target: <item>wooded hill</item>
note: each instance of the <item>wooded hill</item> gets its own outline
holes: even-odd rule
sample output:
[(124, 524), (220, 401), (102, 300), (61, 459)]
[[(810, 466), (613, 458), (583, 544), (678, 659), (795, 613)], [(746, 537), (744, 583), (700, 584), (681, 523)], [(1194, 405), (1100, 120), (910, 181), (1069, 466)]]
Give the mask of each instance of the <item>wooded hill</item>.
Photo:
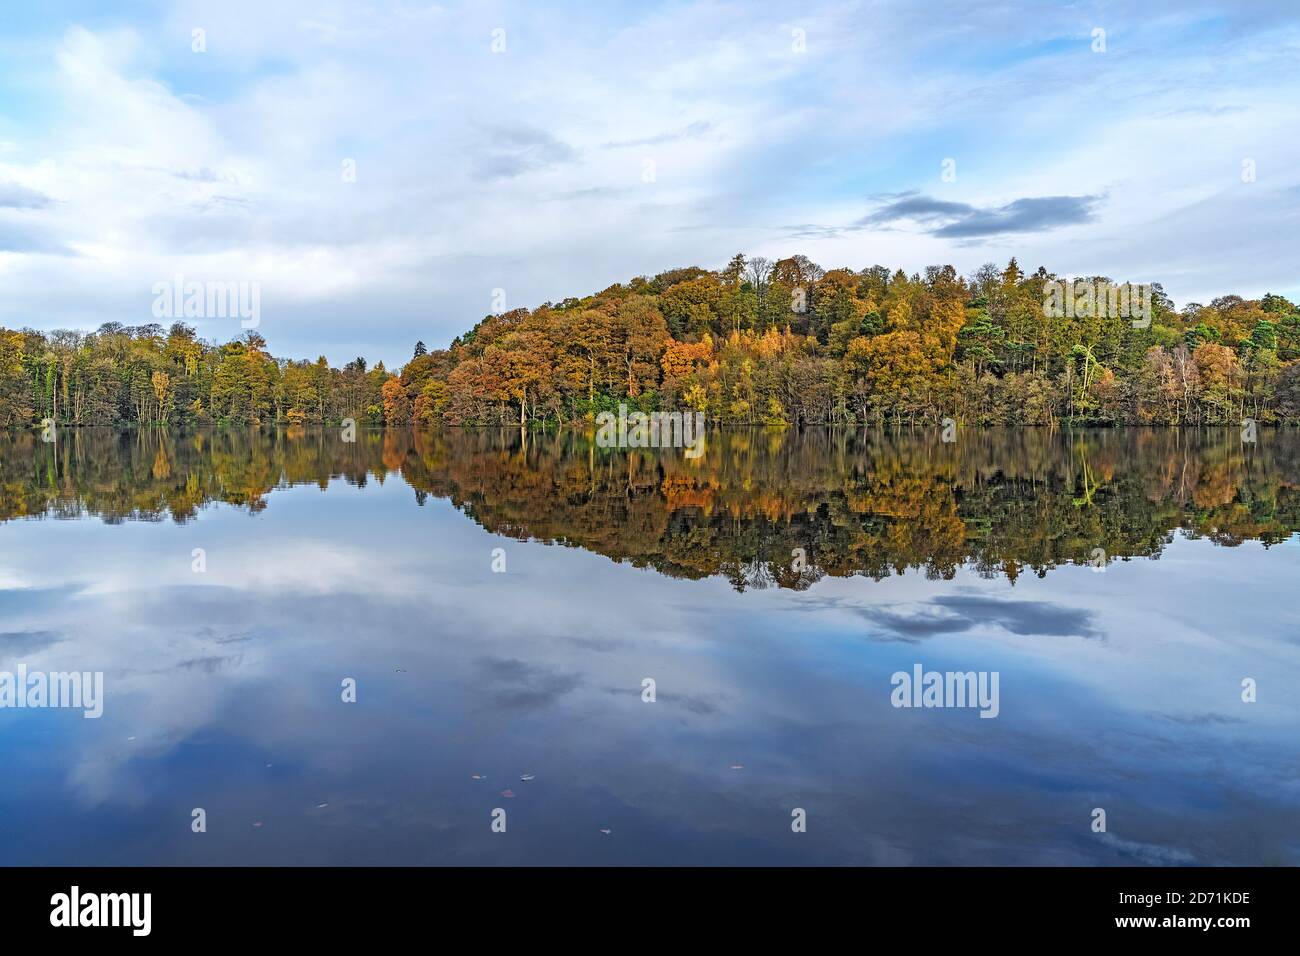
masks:
[(738, 255), (719, 272), (690, 267), (630, 280), (593, 295), (488, 316), (445, 349), (428, 351), (422, 343), (398, 374), (359, 358), (338, 369), (318, 360), (275, 359), (256, 330), (224, 345), (201, 340), (185, 323), (131, 327), (109, 322), (93, 333), (0, 330), (0, 427), (28, 427), (50, 418), (62, 425), (334, 424), (351, 417), (360, 424), (559, 425), (587, 421), (622, 402), (637, 410), (703, 411), (712, 423), (756, 425), (935, 423), (948, 416), (966, 424), (1229, 424), (1249, 417), (1261, 422), (1300, 422), (1300, 308), (1277, 294), (1250, 301), (1232, 294), (1178, 308), (1154, 285), (1149, 325), (1089, 308), (1058, 318), (1045, 305), (1051, 272), (1025, 274), (1013, 258), (1003, 270), (989, 263), (966, 278), (947, 265), (909, 276), (880, 267), (826, 270), (800, 255), (773, 262)]

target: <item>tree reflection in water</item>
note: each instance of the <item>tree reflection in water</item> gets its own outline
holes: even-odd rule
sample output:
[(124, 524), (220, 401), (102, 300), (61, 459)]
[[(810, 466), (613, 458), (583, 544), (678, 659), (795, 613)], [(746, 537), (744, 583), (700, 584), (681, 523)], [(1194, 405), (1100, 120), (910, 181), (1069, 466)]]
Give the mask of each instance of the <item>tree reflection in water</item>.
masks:
[(1041, 576), (1057, 565), (1157, 556), (1176, 531), (1231, 547), (1249, 539), (1274, 544), (1300, 529), (1300, 432), (1260, 431), (1258, 444), (1242, 444), (1238, 430), (1141, 429), (1070, 431), (1023, 429), (964, 430), (956, 443), (943, 443), (938, 430), (892, 431), (721, 429), (710, 431), (704, 456), (691, 461), (678, 449), (601, 449), (589, 433), (459, 429), (363, 431), (352, 444), (332, 430), (198, 432), (64, 430), (53, 445), (29, 434), (0, 434), (0, 518), (100, 516), (104, 521), (190, 521), (216, 501), (258, 512), (273, 503), (275, 489), (285, 484), (365, 483), (399, 473), (422, 503), (430, 496), (446, 499), (492, 533), (585, 549), (676, 577), (726, 576), (736, 588), (806, 588), (824, 575), (882, 577), (912, 569), (947, 579), (962, 565), (1014, 580), (1027, 569)]

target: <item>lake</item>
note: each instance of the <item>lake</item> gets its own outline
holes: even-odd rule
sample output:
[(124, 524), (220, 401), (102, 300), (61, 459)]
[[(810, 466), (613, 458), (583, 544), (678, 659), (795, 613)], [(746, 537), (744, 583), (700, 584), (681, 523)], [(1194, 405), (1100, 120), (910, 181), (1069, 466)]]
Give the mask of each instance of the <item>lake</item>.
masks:
[(0, 671), (103, 673), (102, 717), (64, 706), (0, 708), (0, 864), (148, 864), (1300, 864), (1300, 432), (1262, 429), (1252, 445), (1234, 430), (963, 430), (949, 443), (936, 431), (712, 430), (698, 460), (677, 449), (605, 450), (581, 432), (361, 431), (352, 443), (332, 431), (60, 433), (55, 444), (29, 434), (0, 434)]

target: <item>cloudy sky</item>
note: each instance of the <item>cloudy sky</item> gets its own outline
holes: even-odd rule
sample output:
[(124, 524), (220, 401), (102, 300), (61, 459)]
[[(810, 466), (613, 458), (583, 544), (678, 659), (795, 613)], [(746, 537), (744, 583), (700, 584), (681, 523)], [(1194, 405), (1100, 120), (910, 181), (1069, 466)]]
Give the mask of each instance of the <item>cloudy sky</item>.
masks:
[[(440, 347), (491, 310), (498, 288), (510, 309), (597, 291), (615, 282), (689, 263), (717, 269), (737, 251), (776, 257), (802, 252), (827, 267), (951, 263), (963, 272), (1016, 255), (1025, 267), (1161, 283), (1179, 305), (1227, 293), (1300, 295), (1296, 240), (1300, 224), (1299, 17), (1292, 2), (1200, 1), (973, 5), (965, 3), (454, 3), (237, 0), (115, 3), (55, 1), (6, 7), (0, 29), (0, 326), (50, 329), (153, 322), (154, 284), (174, 280), (260, 282), (262, 331), (276, 354), (403, 363), (417, 338)], [(197, 320), (202, 335), (223, 341), (241, 332), (237, 319)]]

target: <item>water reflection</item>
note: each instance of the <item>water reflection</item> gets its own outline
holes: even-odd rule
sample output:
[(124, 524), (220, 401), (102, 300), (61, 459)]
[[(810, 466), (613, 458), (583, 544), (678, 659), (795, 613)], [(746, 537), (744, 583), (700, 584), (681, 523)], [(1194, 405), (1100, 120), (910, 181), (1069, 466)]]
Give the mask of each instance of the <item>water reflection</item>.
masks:
[(37, 515), (187, 522), (212, 501), (262, 511), (276, 487), (341, 480), (359, 487), (399, 472), (422, 506), (429, 495), (446, 499), (494, 534), (573, 545), (677, 577), (725, 576), (739, 589), (771, 586), (804, 588), (825, 575), (882, 577), (913, 567), (949, 579), (962, 564), (1014, 581), (1026, 568), (1040, 574), (1063, 563), (1089, 564), (1160, 553), (1174, 531), (1231, 546), (1253, 539), (1272, 546), (1300, 529), (1300, 434), (1266, 431), (1258, 445), (1242, 443), (1234, 429), (1065, 432), (1029, 429), (971, 431), (947, 445), (932, 431), (884, 432), (761, 430), (717, 431), (702, 459), (689, 460), (678, 450), (614, 451), (596, 448), (589, 435), (448, 429), (434, 432), (373, 431), (348, 444), (334, 431), (121, 434), (94, 430), (68, 433), (56, 448), (31, 436), (0, 436), (0, 519)]
[[(924, 433), (715, 433), (704, 457), (597, 450), (582, 436), (483, 432), (371, 433), (348, 445), (331, 433), (63, 434), (56, 449), (26, 436), (0, 437), (0, 517), (10, 520), (0, 527), (0, 668), (104, 670), (108, 700), (98, 722), (68, 712), (0, 710), (2, 863), (1300, 863), (1300, 775), (1296, 582), (1300, 435), (1268, 431), (1244, 448), (1234, 432), (1019, 432), (966, 432), (954, 447)], [(992, 721), (962, 710), (899, 710), (889, 706), (890, 674), (915, 665), (1001, 672), (1001, 714)], [(341, 678), (357, 679), (358, 703), (341, 703)], [(792, 808), (808, 810), (808, 833), (790, 832)], [(192, 808), (207, 810), (209, 833), (190, 832)], [(490, 832), (494, 807), (508, 811), (508, 834)], [(1093, 808), (1107, 809), (1108, 833), (1090, 831)], [(1258, 681), (1258, 702), (1242, 703), (1242, 678)], [(642, 703), (643, 678), (655, 678), (658, 701)], [(492, 549), (505, 549), (507, 573), (492, 573)]]

